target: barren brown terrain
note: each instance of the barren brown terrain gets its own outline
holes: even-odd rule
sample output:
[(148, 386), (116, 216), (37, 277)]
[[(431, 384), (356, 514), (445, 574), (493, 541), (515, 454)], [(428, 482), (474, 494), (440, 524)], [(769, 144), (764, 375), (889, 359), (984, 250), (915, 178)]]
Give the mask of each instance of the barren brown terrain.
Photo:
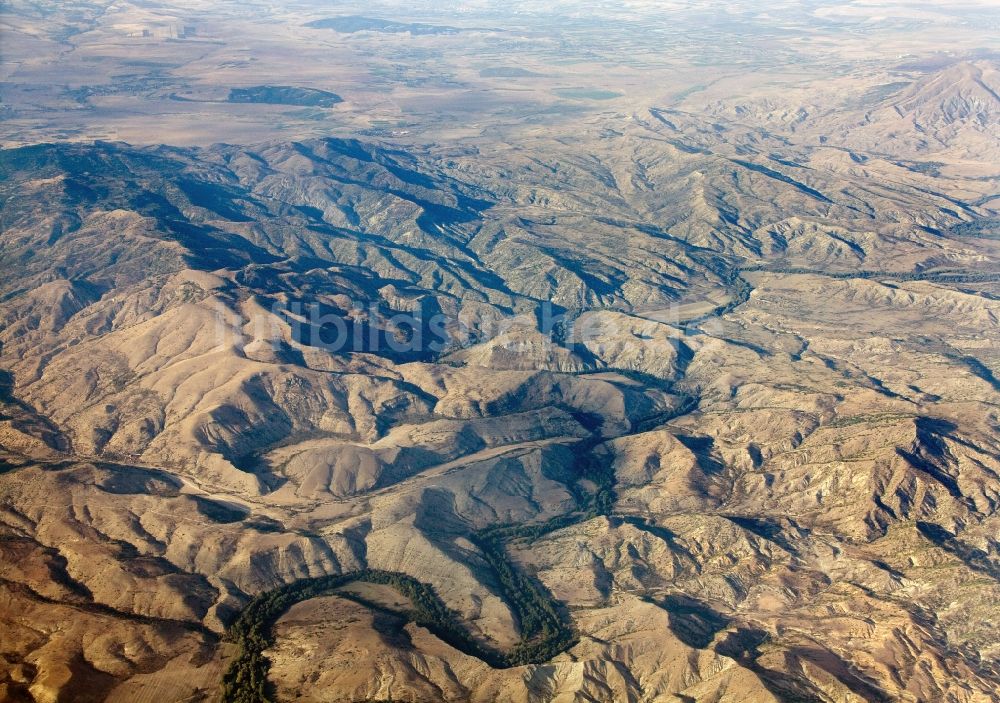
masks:
[(825, 702), (987, 703), (1000, 700), (1000, 15), (994, 2), (552, 3), (66, 2), (10, 0), (0, 14), (0, 702), (310, 701), (716, 703)]

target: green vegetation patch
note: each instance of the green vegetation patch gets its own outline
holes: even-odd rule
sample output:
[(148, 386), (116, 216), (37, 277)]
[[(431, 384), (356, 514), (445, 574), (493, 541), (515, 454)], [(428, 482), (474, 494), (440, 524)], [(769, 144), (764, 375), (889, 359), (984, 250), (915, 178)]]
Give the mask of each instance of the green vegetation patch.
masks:
[(274, 642), (273, 625), (295, 603), (326, 595), (340, 595), (335, 590), (355, 580), (392, 586), (413, 605), (405, 615), (456, 649), (480, 659), (495, 668), (508, 668), (516, 665), (543, 662), (572, 646), (577, 641), (572, 628), (563, 622), (550, 595), (513, 569), (502, 550), (491, 542), (486, 544), (488, 561), (498, 569), (514, 609), (522, 619), (522, 629), (530, 633), (509, 652), (503, 652), (478, 642), (460, 624), (460, 615), (447, 607), (430, 586), (402, 573), (369, 569), (333, 576), (303, 579), (257, 596), (245, 607), (229, 630), (227, 638), (239, 646), (237, 656), (223, 676), (223, 696), (226, 703), (267, 703), (271, 701), (267, 679), (270, 663), (264, 653)]

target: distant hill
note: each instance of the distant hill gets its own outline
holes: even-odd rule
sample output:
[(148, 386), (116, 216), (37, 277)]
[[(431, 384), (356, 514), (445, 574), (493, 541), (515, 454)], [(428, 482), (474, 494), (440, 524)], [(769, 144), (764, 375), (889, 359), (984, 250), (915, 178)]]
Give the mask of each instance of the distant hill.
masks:
[(995, 126), (1000, 119), (1000, 74), (991, 62), (959, 62), (932, 74), (914, 84), (896, 98), (888, 107), (902, 117), (922, 126), (943, 127), (958, 124), (975, 127)]
[(307, 23), (307, 27), (333, 30), (344, 33), (352, 33), (366, 31), (388, 33), (409, 33), (415, 35), (455, 34), (463, 30), (454, 27), (419, 23), (402, 23), (384, 19), (359, 16), (344, 16), (332, 18), (322, 19)]
[(492, 77), (501, 78), (538, 77), (544, 75), (529, 70), (518, 67), (499, 66), (482, 69), (479, 76), (488, 78)]
[(232, 88), (226, 100), (231, 103), (253, 103), (321, 107), (330, 107), (344, 101), (341, 97), (334, 93), (317, 89), (286, 86), (270, 86), (265, 85), (243, 88)]

